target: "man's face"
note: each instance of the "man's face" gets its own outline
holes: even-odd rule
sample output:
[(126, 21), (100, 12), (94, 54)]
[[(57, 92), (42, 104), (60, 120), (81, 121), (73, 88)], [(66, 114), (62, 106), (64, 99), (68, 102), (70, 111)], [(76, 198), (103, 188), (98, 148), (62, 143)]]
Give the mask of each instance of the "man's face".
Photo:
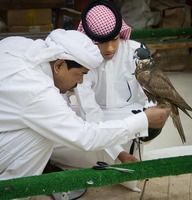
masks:
[(99, 43), (96, 45), (98, 46), (103, 57), (103, 58), (109, 60), (107, 59), (112, 59), (118, 48), (119, 41), (119, 39), (120, 41), (119, 36), (115, 37), (114, 39), (107, 42)]
[(55, 86), (60, 90), (60, 93), (64, 93), (63, 94), (72, 89), (76, 87), (78, 85), (76, 84), (81, 84), (83, 81), (83, 75), (88, 73), (88, 69), (84, 67), (78, 68), (74, 68), (68, 69), (66, 62), (63, 60), (57, 60), (59, 61), (55, 63), (53, 69), (53, 74)]

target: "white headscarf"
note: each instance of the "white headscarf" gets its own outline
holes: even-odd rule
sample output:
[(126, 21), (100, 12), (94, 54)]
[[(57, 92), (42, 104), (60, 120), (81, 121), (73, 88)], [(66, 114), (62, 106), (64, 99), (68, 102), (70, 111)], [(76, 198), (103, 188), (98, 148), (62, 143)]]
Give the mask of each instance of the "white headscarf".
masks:
[[(45, 41), (45, 44), (49, 47), (46, 52), (43, 52), (45, 58), (52, 58), (52, 60), (59, 59), (70, 60), (75, 61), (85, 67), (89, 69), (93, 69), (97, 67), (103, 60), (103, 58), (98, 47), (95, 45), (93, 45), (92, 40), (87, 37), (86, 38), (84, 34), (79, 34), (79, 32), (75, 30), (70, 30), (66, 31), (63, 29), (58, 29), (56, 30), (51, 32), (48, 36)], [(38, 56), (36, 57), (37, 61), (39, 60)]]
[[(15, 72), (28, 67), (32, 68), (36, 66), (41, 63), (57, 60), (57, 59), (72, 60), (89, 69), (95, 68), (99, 66), (103, 60), (103, 57), (101, 56), (99, 48), (93, 44), (92, 40), (88, 38), (85, 34), (78, 32), (80, 31), (72, 30), (56, 29), (49, 34), (45, 40), (40, 39), (34, 40), (16, 36), (6, 38), (0, 41), (0, 57), (2, 58), (0, 61), (0, 68), (1, 72), (0, 79), (14, 73)], [(12, 58), (11, 58), (7, 55), (12, 55)]]

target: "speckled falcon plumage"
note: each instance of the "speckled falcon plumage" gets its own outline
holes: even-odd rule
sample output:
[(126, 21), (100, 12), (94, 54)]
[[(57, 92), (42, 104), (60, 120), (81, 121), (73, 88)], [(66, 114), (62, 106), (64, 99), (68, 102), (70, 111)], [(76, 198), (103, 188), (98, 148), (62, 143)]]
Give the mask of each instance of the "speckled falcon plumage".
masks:
[(186, 102), (183, 98), (176, 90), (167, 76), (160, 69), (156, 67), (153, 59), (150, 55), (150, 53), (147, 49), (142, 46), (142, 47), (135, 50), (135, 53), (134, 58), (136, 63), (136, 67), (135, 74), (136, 78), (140, 84), (148, 98), (149, 102), (151, 99), (153, 102), (157, 102), (164, 107), (170, 107), (171, 111), (170, 115), (173, 121), (174, 126), (176, 127), (180, 135), (182, 142), (184, 143), (186, 142), (186, 138), (184, 132), (179, 114), (179, 109), (181, 110), (187, 115), (191, 118), (192, 118), (188, 112), (188, 111), (192, 111), (192, 109)]

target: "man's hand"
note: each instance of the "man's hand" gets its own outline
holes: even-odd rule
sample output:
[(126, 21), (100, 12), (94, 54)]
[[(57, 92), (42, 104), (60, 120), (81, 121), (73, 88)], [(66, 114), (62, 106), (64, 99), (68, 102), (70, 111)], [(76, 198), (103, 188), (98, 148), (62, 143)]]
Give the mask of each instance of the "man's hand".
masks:
[(159, 129), (157, 128), (162, 128), (164, 125), (169, 116), (171, 110), (169, 109), (171, 108), (162, 108), (159, 106), (154, 106), (149, 108), (148, 108), (144, 111), (147, 116), (149, 124), (149, 127), (152, 128)]
[(122, 163), (133, 162), (138, 162), (139, 160), (137, 158), (130, 154), (124, 151), (123, 151), (119, 154), (118, 158)]

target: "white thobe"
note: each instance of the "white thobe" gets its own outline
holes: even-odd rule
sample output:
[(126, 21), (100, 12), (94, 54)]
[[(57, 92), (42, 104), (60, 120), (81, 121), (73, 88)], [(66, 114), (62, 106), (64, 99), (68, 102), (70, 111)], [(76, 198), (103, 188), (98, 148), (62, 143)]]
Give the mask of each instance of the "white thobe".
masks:
[[(111, 120), (123, 119), (129, 116), (133, 116), (132, 110), (138, 110), (143, 111), (143, 108), (150, 105), (147, 100), (147, 98), (137, 81), (134, 74), (135, 70), (135, 65), (133, 57), (135, 49), (140, 47), (140, 43), (129, 40), (128, 41), (120, 40), (118, 50), (112, 59), (104, 61), (99, 68), (90, 71), (84, 78), (84, 82), (75, 89), (75, 93), (77, 98), (77, 103), (79, 104), (80, 110), (76, 109), (76, 112), (80, 113), (80, 116), (86, 120), (92, 122), (97, 122)], [(63, 149), (59, 147), (56, 147), (53, 154), (53, 160), (62, 163), (68, 163), (68, 165), (78, 167), (90, 167), (95, 164), (95, 162), (99, 160), (108, 162), (109, 164), (120, 163), (120, 162), (117, 158), (120, 152), (124, 151), (129, 152), (133, 140), (129, 140), (125, 145), (114, 145), (114, 146), (101, 151), (87, 152), (72, 150), (67, 148)], [(141, 144), (139, 149), (135, 143), (134, 154), (139, 160), (143, 147)], [(128, 183), (124, 185), (131, 189), (135, 189), (136, 184)], [(136, 120), (132, 122), (131, 126), (135, 127), (139, 126), (139, 121)], [(148, 134), (148, 128), (142, 131)], [(60, 155), (65, 155), (62, 159)]]
[[(140, 48), (140, 43), (130, 40), (120, 40), (117, 52), (112, 59), (104, 61), (98, 69), (92, 70), (85, 76), (83, 84), (79, 85), (75, 91), (77, 98), (81, 108), (81, 114), (86, 120), (95, 122), (118, 119), (123, 119), (127, 116), (133, 115), (132, 110), (140, 110), (142, 111), (144, 107), (148, 107), (149, 105), (147, 98), (137, 81), (134, 74), (135, 70), (135, 63), (133, 57), (135, 49)], [(112, 148), (106, 149), (107, 152), (114, 161), (116, 159), (120, 152), (125, 150), (119, 145)], [(131, 126), (137, 126), (139, 122), (135, 121)], [(129, 150), (132, 141), (130, 141), (126, 150), (130, 151)]]
[[(135, 49), (140, 47), (140, 43), (134, 41), (128, 40), (129, 41), (120, 40), (118, 50), (114, 56), (111, 60), (105, 60), (98, 69), (90, 70), (84, 78), (84, 82), (75, 89), (75, 93), (77, 98), (80, 109), (81, 116), (86, 120), (92, 122), (97, 122), (118, 119), (123, 119), (129, 116), (133, 116), (132, 110), (143, 110), (143, 108), (149, 106), (147, 98), (137, 81), (134, 75), (135, 69), (135, 65), (133, 57)], [(105, 150), (108, 154), (112, 160), (117, 160), (116, 159), (120, 152), (125, 149), (120, 145), (116, 145), (112, 147)], [(133, 140), (129, 140), (126, 146), (126, 151), (130, 152), (129, 151), (131, 145)], [(131, 125), (133, 127), (137, 127), (140, 122), (134, 120)], [(82, 167), (85, 166), (87, 162), (82, 162)], [(148, 129), (143, 130), (147, 135)], [(78, 161), (78, 163), (74, 162), (79, 166), (81, 165)], [(74, 154), (78, 155), (80, 154), (75, 152)], [(138, 158), (138, 150), (136, 153)], [(70, 152), (69, 156), (69, 160), (71, 156)], [(71, 160), (73, 164), (74, 159)]]
[[(41, 63), (32, 69), (29, 61), (3, 52), (3, 49), (0, 49), (0, 101), (0, 179), (6, 179), (41, 174), (46, 164), (52, 153), (53, 147), (56, 143), (74, 149), (89, 151), (94, 151), (103, 149), (118, 144), (122, 144), (136, 137), (136, 133), (141, 132), (148, 128), (148, 121), (146, 115), (143, 113), (121, 120), (102, 122), (98, 124), (86, 122), (77, 116), (68, 106), (59, 91), (54, 85), (51, 69), (49, 63)], [(132, 126), (134, 121), (140, 122), (138, 126)], [(142, 136), (147, 136), (144, 132)]]

